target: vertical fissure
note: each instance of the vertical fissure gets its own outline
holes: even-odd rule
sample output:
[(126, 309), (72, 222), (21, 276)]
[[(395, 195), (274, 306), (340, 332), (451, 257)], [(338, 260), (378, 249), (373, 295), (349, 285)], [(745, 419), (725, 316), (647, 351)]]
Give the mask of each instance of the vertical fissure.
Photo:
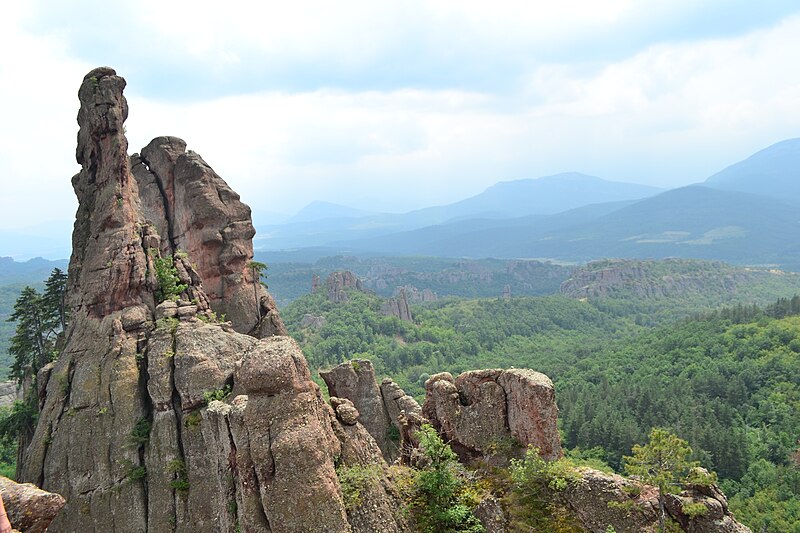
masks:
[(164, 180), (145, 157), (146, 156), (140, 154), (141, 159), (155, 179), (155, 182), (158, 188), (163, 206), (167, 225), (167, 237), (169, 242), (171, 253), (174, 254), (178, 250), (174, 232), (174, 215), (171, 203), (169, 202)]
[[(170, 381), (172, 408), (175, 414), (176, 428), (177, 460), (180, 460), (185, 469), (186, 461), (186, 457), (183, 440), (183, 417), (182, 402), (179, 393), (175, 384), (175, 372), (176, 368), (175, 363), (177, 343), (175, 332), (171, 332), (171, 350), (174, 355), (170, 359)], [(178, 500), (179, 496), (179, 490), (174, 487), (173, 492), (174, 521), (177, 525), (179, 519), (178, 514), (179, 504)], [(182, 472), (176, 472), (175, 475), (180, 476)]]

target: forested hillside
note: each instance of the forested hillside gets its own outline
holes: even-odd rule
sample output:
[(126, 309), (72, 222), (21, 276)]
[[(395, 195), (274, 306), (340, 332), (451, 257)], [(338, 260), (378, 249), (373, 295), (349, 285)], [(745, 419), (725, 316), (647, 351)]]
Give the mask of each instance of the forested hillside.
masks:
[[(785, 299), (763, 310), (749, 304), (678, 320), (679, 305), (662, 314), (662, 326), (647, 326), (635, 301), (607, 299), (584, 301), (558, 297), (448, 301), (414, 307), (414, 324), (380, 315), (380, 298), (354, 290), (346, 303), (332, 304), (321, 291), (290, 304), (283, 315), (294, 336), (301, 342), (312, 369), (356, 357), (372, 359), (379, 373), (392, 376), (411, 393), (421, 397), (425, 379), (435, 372), (495, 367), (529, 367), (548, 374), (556, 383), (564, 445), (602, 459), (617, 469), (633, 444), (644, 442), (652, 426), (664, 426), (688, 440), (701, 462), (717, 471), (739, 517), (755, 529), (778, 532), (792, 531), (800, 519), (800, 475), (796, 465), (800, 417), (800, 298)], [(327, 323), (317, 330), (298, 327), (306, 313), (325, 317)]]

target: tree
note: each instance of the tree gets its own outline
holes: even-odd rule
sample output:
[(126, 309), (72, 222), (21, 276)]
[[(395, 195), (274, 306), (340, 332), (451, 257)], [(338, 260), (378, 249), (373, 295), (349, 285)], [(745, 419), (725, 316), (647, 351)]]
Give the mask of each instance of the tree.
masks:
[(30, 375), (35, 376), (39, 369), (50, 361), (53, 356), (53, 339), (56, 333), (51, 314), (45, 305), (42, 296), (33, 288), (26, 286), (22, 291), (14, 306), (14, 311), (6, 321), (17, 322), (16, 330), (10, 341), (10, 346), (8, 351), (14, 358), (11, 368), (10, 376), (20, 384)]
[(665, 529), (665, 495), (674, 491), (680, 486), (679, 482), (685, 479), (691, 468), (698, 466), (696, 462), (687, 460), (692, 451), (686, 441), (662, 428), (652, 428), (649, 437), (649, 443), (643, 446), (635, 444), (632, 449), (633, 455), (624, 457), (625, 467), (628, 474), (639, 476), (643, 482), (656, 486), (659, 491), (659, 530), (663, 533)]
[(45, 283), (46, 287), (42, 298), (42, 302), (46, 310), (51, 316), (51, 321), (55, 322), (56, 327), (61, 331), (65, 330), (68, 317), (65, 300), (67, 283), (67, 274), (57, 268), (55, 268)]
[(268, 267), (265, 263), (253, 260), (248, 263), (248, 266), (251, 270), (253, 279), (254, 293), (258, 314), (258, 318), (260, 321), (262, 317), (261, 312), (261, 306), (258, 293), (258, 283), (262, 284), (266, 289), (267, 287), (266, 282), (262, 281), (262, 277), (266, 280), (266, 271)]
[(462, 490), (463, 482), (456, 471), (458, 463), (456, 455), (448, 444), (444, 443), (434, 428), (428, 424), (423, 424), (417, 433), (422, 451), (430, 464), (416, 475), (415, 486), (417, 497), (416, 507), (418, 512), (417, 518), (422, 530), (428, 533), (478, 533), (486, 531), (467, 505), (461, 501), (460, 494)]

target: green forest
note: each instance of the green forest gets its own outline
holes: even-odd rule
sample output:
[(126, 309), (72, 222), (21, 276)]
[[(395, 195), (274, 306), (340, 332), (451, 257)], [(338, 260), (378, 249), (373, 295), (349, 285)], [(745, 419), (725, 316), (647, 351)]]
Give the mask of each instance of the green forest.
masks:
[[(312, 368), (324, 368), (351, 358), (371, 358), (379, 375), (388, 375), (421, 401), (424, 397), (424, 381), (433, 373), (447, 371), (456, 374), (469, 369), (500, 367), (528, 367), (548, 374), (556, 385), (563, 442), (573, 455), (600, 459), (619, 472), (634, 444), (645, 442), (652, 427), (664, 427), (690, 442), (694, 460), (715, 471), (737, 517), (757, 531), (800, 531), (800, 453), (800, 298), (783, 299), (764, 307), (741, 304), (700, 314), (697, 301), (659, 300), (641, 301), (626, 298), (580, 301), (558, 296), (503, 299), (449, 300), (413, 307), (414, 323), (380, 315), (381, 298), (352, 290), (346, 303), (332, 304), (320, 290), (288, 305), (282, 314), (293, 335), (301, 344)], [(317, 330), (298, 327), (304, 314), (324, 316), (327, 324)]]
[[(299, 297), (280, 310), (291, 334), (300, 342), (312, 370), (324, 369), (353, 358), (372, 359), (379, 377), (389, 376), (420, 401), (424, 401), (424, 382), (434, 373), (446, 371), (453, 373), (482, 368), (530, 367), (551, 377), (556, 385), (562, 441), (571, 459), (591, 460), (623, 473), (624, 459), (635, 446), (646, 442), (653, 428), (665, 428), (688, 442), (692, 452), (691, 459), (716, 472), (736, 517), (757, 531), (782, 532), (800, 530), (800, 296), (776, 298), (787, 291), (786, 279), (767, 275), (734, 296), (723, 290), (690, 291), (673, 297), (641, 297), (624, 288), (605, 298), (571, 298), (560, 295), (470, 299), (451, 297), (412, 306), (413, 323), (382, 315), (383, 298), (371, 292), (350, 290), (346, 302), (332, 304), (325, 289)], [(20, 352), (8, 340), (20, 324), (20, 286), (7, 286), (0, 292), (4, 365), (19, 380), (22, 368), (9, 352)], [(13, 472), (15, 422), (23, 413), (17, 409), (3, 422), (5, 473)], [(322, 327), (300, 327), (306, 314), (325, 318)], [(52, 293), (50, 281), (36, 284), (36, 289)], [(60, 331), (64, 323), (54, 323), (41, 331)]]

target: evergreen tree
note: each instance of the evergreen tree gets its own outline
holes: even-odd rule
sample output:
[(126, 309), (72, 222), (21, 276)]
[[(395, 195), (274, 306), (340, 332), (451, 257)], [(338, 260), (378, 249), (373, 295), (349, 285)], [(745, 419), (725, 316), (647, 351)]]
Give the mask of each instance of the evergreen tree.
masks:
[(30, 375), (35, 376), (39, 369), (50, 361), (53, 355), (53, 339), (55, 332), (53, 325), (52, 315), (44, 304), (43, 296), (27, 285), (22, 291), (14, 306), (14, 311), (6, 321), (17, 323), (15, 334), (10, 340), (10, 346), (7, 352), (15, 357), (11, 367), (10, 376), (20, 384)]
[(687, 442), (661, 428), (653, 428), (650, 433), (648, 445), (634, 445), (632, 449), (633, 455), (624, 457), (627, 472), (631, 475), (639, 476), (643, 482), (656, 486), (659, 491), (659, 528), (660, 532), (665, 532), (665, 495), (674, 491), (696, 463), (689, 461), (688, 458), (692, 451)]
[(46, 288), (42, 298), (42, 302), (46, 310), (50, 315), (50, 322), (53, 323), (53, 330), (62, 331), (66, 329), (67, 317), (66, 300), (67, 274), (56, 267), (45, 282)]

